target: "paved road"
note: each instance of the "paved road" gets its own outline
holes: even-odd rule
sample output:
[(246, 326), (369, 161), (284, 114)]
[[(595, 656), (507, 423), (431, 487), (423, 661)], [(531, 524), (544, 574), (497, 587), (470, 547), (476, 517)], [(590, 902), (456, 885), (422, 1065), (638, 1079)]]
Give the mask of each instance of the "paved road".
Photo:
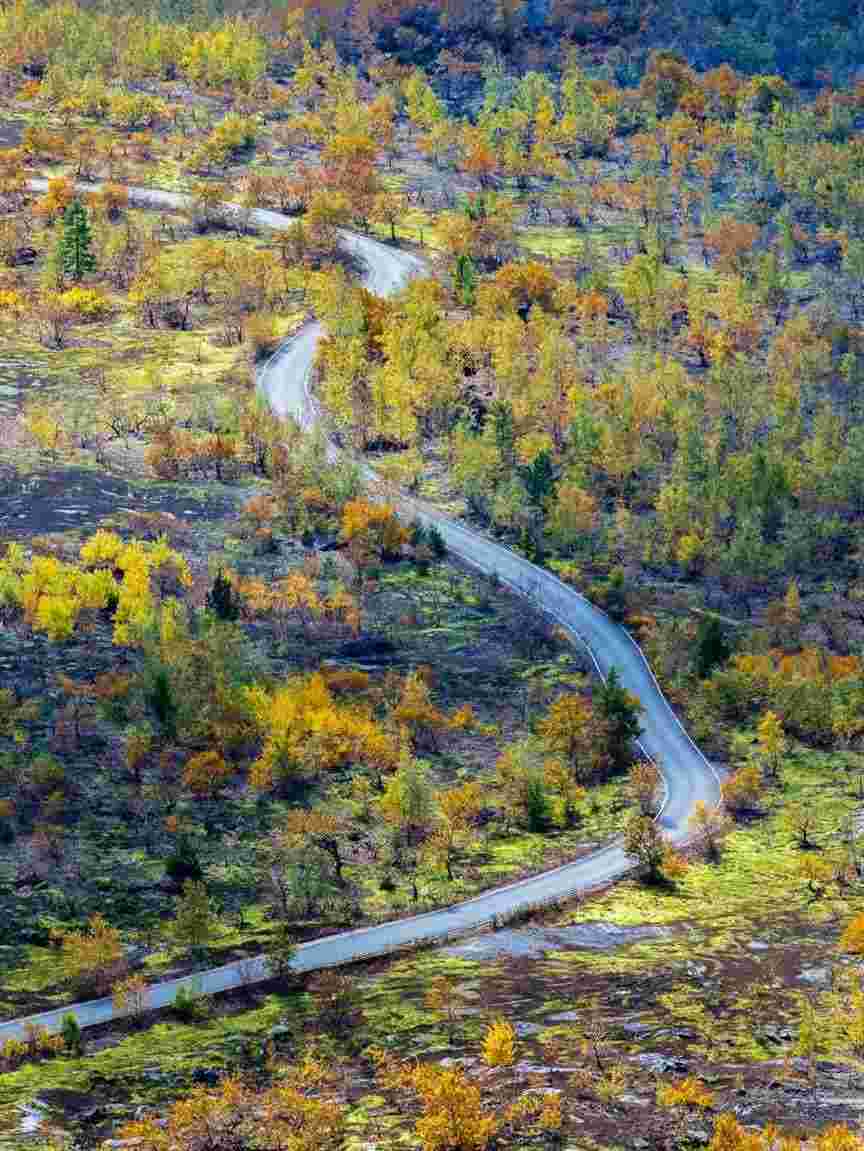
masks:
[[(416, 501), (401, 500), (401, 510), (439, 528), (451, 553), (481, 572), (491, 574), (559, 622), (576, 641), (586, 646), (602, 676), (615, 666), (625, 687), (639, 697), (643, 707), (641, 745), (662, 770), (667, 796), (658, 820), (673, 843), (686, 839), (688, 818), (696, 801), (719, 802), (719, 776), (688, 736), (664, 697), (642, 653), (628, 634), (567, 585), (510, 551)], [(632, 865), (620, 846), (613, 844), (575, 862), (486, 893), (446, 909), (327, 937), (300, 946), (296, 961), (297, 971), (307, 971), (379, 955), (422, 941), (432, 941), (473, 930), (527, 908), (573, 896), (622, 877)], [(275, 410), (307, 424), (315, 420), (308, 387), (320, 327), (312, 322), (277, 351), (261, 372), (260, 384)], [(423, 267), (417, 257), (363, 237), (345, 233), (341, 242), (365, 263), (367, 287), (384, 295), (392, 292)], [(261, 957), (151, 986), (150, 1001), (153, 1007), (170, 1005), (180, 987), (190, 987), (209, 994), (267, 978), (266, 958)], [(57, 1030), (65, 1012), (73, 1011), (82, 1028), (106, 1022), (115, 1016), (110, 999), (103, 999), (0, 1024), (0, 1040), (19, 1035), (27, 1021)], [(182, 209), (186, 198), (174, 193), (130, 189), (133, 202)], [(277, 213), (262, 210), (252, 213), (253, 222), (272, 228), (285, 228), (289, 220)]]

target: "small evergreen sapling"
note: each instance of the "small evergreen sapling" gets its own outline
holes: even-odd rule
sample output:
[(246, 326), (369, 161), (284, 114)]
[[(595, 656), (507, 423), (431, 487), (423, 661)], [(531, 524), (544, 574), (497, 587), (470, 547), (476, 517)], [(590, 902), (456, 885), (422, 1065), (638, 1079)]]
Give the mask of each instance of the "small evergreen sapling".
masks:
[(238, 619), (240, 612), (240, 597), (221, 568), (217, 573), (212, 586), (206, 597), (206, 605), (221, 621), (234, 621)]
[(731, 653), (731, 648), (725, 636), (721, 623), (716, 617), (708, 616), (700, 623), (697, 635), (694, 656), (696, 675), (703, 680), (709, 678), (714, 669), (725, 663)]
[(66, 208), (63, 219), (63, 228), (58, 245), (58, 262), (66, 275), (76, 282), (80, 282), (86, 274), (95, 271), (96, 261), (92, 249), (92, 238), (86, 210), (79, 200), (75, 199)]
[(75, 1056), (80, 1056), (83, 1049), (82, 1033), (76, 1017), (71, 1012), (63, 1015), (61, 1026), (61, 1034), (66, 1051)]

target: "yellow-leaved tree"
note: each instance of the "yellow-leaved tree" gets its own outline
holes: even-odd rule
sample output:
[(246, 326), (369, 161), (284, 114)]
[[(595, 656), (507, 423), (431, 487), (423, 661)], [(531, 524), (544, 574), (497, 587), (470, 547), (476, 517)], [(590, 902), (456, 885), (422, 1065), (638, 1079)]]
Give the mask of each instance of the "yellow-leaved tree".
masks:
[(145, 633), (156, 625), (163, 605), (177, 601), (177, 595), (192, 584), (187, 561), (162, 538), (154, 542), (124, 541), (114, 533), (100, 530), (81, 546), (79, 564), (67, 562), (51, 555), (34, 555), (28, 559), (20, 547), (10, 547), (0, 562), (0, 607), (17, 607), (35, 630), (44, 631), (54, 642), (71, 638), (81, 614), (101, 611), (114, 604), (114, 644), (131, 645), (140, 643)]
[(505, 1018), (499, 1018), (489, 1025), (485, 1034), (483, 1044), (483, 1057), (485, 1064), (491, 1068), (512, 1066), (515, 1060), (516, 1052), (516, 1032), (512, 1025)]
[(90, 919), (86, 928), (80, 931), (63, 932), (59, 936), (61, 951), (61, 965), (65, 977), (81, 989), (101, 993), (105, 992), (125, 971), (125, 954), (118, 930), (110, 925), (101, 915), (95, 914)]
[(371, 503), (364, 500), (351, 500), (344, 506), (342, 518), (342, 537), (348, 544), (352, 559), (359, 570), (368, 565), (372, 559), (391, 559), (398, 556), (403, 544), (407, 539), (407, 532), (400, 523), (392, 505)]
[(848, 923), (841, 936), (839, 945), (842, 950), (850, 954), (859, 955), (864, 955), (864, 914), (859, 914)]
[(485, 1107), (479, 1086), (469, 1078), (461, 1067), (428, 1063), (422, 1064), (400, 1063), (383, 1050), (373, 1049), (370, 1054), (376, 1065), (377, 1076), (383, 1087), (406, 1090), (420, 1099), (422, 1112), (416, 1123), (416, 1132), (425, 1151), (485, 1151), (501, 1125), (498, 1117)]
[(400, 760), (397, 740), (374, 719), (370, 708), (355, 703), (349, 704), (337, 700), (320, 673), (309, 675), (292, 677), (272, 693), (258, 686), (247, 689), (247, 700), (263, 740), (262, 750), (250, 772), (250, 782), (257, 790), (265, 790), (302, 775), (313, 775), (352, 763), (366, 765), (378, 773), (394, 770)]
[(431, 863), (444, 866), (449, 882), (454, 880), (453, 866), (458, 853), (468, 838), (468, 834), (482, 807), (482, 785), (476, 781), (470, 781), (461, 785), (437, 792), (435, 796), (439, 818), (433, 833), (426, 846), (426, 857)]
[(254, 1151), (279, 1148), (283, 1151), (323, 1151), (340, 1145), (344, 1134), (345, 1109), (334, 1095), (334, 1076), (331, 1070), (314, 1060), (308, 1059), (300, 1065), (282, 1069), (280, 1081), (264, 1091), (258, 1091), (233, 1078), (225, 1078), (216, 1090), (199, 1087), (173, 1105), (164, 1120), (153, 1117), (135, 1121), (122, 1128), (120, 1135), (144, 1151), (201, 1148), (223, 1149), (242, 1147)]
[(757, 729), (757, 749), (766, 775), (770, 778), (776, 779), (779, 774), (781, 761), (786, 751), (787, 745), (782, 720), (774, 711), (768, 710), (761, 716)]

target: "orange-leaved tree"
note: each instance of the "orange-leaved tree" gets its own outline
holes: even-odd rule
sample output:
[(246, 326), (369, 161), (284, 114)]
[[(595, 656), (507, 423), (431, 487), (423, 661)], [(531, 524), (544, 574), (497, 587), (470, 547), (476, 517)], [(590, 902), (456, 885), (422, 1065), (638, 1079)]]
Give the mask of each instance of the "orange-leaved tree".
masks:
[(342, 537), (348, 543), (351, 556), (358, 568), (366, 567), (372, 559), (386, 560), (396, 558), (407, 539), (407, 534), (391, 505), (370, 503), (364, 500), (353, 500), (344, 505), (342, 521)]
[(261, 752), (251, 769), (250, 782), (255, 789), (266, 790), (301, 776), (315, 775), (350, 763), (367, 766), (377, 773), (394, 770), (398, 762), (399, 750), (396, 739), (376, 721), (369, 707), (341, 702), (331, 692), (323, 675), (316, 673), (309, 676), (295, 676), (271, 693), (260, 687), (249, 688), (246, 693), (249, 706), (263, 741)]
[(212, 749), (196, 753), (187, 760), (183, 770), (183, 785), (196, 796), (200, 798), (216, 796), (232, 774), (232, 770), (218, 750)]
[(125, 953), (118, 930), (110, 925), (100, 914), (94, 914), (84, 930), (61, 932), (58, 937), (61, 950), (61, 966), (65, 977), (76, 984), (80, 989), (100, 993), (106, 992), (124, 972), (126, 966)]

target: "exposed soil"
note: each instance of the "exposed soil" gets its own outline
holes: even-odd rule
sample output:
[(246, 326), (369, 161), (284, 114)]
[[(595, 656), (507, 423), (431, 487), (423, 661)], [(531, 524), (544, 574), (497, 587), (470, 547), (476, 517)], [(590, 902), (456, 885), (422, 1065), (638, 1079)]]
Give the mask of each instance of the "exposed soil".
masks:
[(23, 405), (27, 391), (36, 391), (45, 385), (38, 373), (38, 369), (23, 359), (15, 356), (9, 357), (8, 352), (0, 362), (0, 417), (11, 417), (17, 414)]
[(478, 960), (502, 958), (529, 959), (541, 957), (550, 952), (585, 949), (602, 951), (614, 949), (639, 940), (662, 938), (670, 933), (667, 929), (651, 925), (627, 927), (602, 922), (585, 923), (559, 928), (538, 928), (519, 930), (506, 929), (476, 937), (445, 949), (443, 954)]
[(21, 142), (23, 131), (26, 126), (25, 122), (14, 119), (4, 118), (0, 120), (0, 146), (7, 148), (17, 147)]
[(212, 520), (226, 515), (236, 503), (236, 489), (219, 489), (217, 485), (208, 484), (207, 489), (153, 482), (134, 484), (123, 478), (79, 468), (68, 467), (20, 477), (0, 475), (0, 536), (8, 538), (25, 538), (38, 534), (61, 532), (71, 529), (95, 529), (104, 517), (125, 512), (164, 513), (191, 520)]

